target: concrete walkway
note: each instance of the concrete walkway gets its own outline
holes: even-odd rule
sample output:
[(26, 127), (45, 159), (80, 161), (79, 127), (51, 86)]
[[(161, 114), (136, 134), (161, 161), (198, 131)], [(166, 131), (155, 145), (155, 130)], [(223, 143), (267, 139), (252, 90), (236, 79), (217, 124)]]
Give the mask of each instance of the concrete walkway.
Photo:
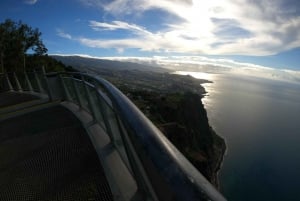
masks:
[(8, 106), (12, 106), (13, 105), (22, 103), (38, 99), (38, 97), (30, 94), (21, 93), (13, 92), (4, 92), (0, 93), (0, 109)]
[[(108, 201), (112, 200), (112, 194), (97, 155), (89, 138), (81, 123), (70, 111), (59, 105), (24, 114), (11, 118), (0, 121), (0, 200), (12, 200), (16, 201), (20, 200), (64, 200), (68, 201), (79, 200), (86, 201), (93, 200)], [(34, 99), (34, 97), (24, 96), (17, 98), (10, 94), (6, 94), (0, 93), (0, 107), (11, 105), (12, 102), (17, 103)], [(3, 102), (3, 97), (9, 98)]]

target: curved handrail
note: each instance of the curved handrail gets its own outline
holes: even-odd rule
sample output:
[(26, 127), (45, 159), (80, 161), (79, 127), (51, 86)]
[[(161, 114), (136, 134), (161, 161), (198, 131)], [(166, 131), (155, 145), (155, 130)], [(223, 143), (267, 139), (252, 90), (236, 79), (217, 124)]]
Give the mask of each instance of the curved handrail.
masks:
[[(144, 192), (153, 200), (180, 200), (187, 201), (200, 200), (227, 201), (204, 177), (174, 146), (159, 130), (126, 96), (110, 83), (99, 76), (94, 76), (89, 74), (73, 72), (75, 73), (59, 72), (61, 73), (52, 73), (45, 76), (47, 84), (49, 96), (58, 97), (61, 95), (67, 100), (72, 100), (63, 80), (62, 76), (66, 76), (71, 82), (69, 87), (74, 89), (74, 95), (78, 105), (85, 107), (93, 114), (95, 107), (91, 99), (88, 88), (92, 88), (97, 95), (116, 116), (116, 121), (118, 125), (119, 133), (127, 154), (125, 162), (130, 164), (132, 172), (136, 177), (136, 180), (142, 192)], [(75, 86), (81, 86), (83, 91), (79, 91)], [(57, 94), (50, 94), (55, 91), (61, 91)], [(51, 88), (51, 83), (57, 86)], [(28, 86), (30, 82), (26, 81)], [(109, 122), (104, 123), (109, 125)]]
[[(165, 181), (171, 187), (171, 191), (176, 195), (176, 199), (189, 201), (193, 200), (197, 200), (205, 198), (209, 200), (222, 201), (226, 200), (196, 169), (174, 146), (153, 124), (126, 96), (110, 83), (99, 76), (95, 76), (84, 74), (84, 76), (94, 79), (104, 88), (111, 101), (116, 112), (120, 117), (126, 127), (127, 130), (132, 131), (128, 133), (131, 140), (135, 147), (136, 151), (144, 166), (148, 175), (159, 174), (160, 178), (156, 178), (157, 181), (151, 181), (157, 184), (161, 182), (161, 179)], [(157, 171), (150, 170), (153, 167), (148, 167), (147, 165), (152, 165)]]

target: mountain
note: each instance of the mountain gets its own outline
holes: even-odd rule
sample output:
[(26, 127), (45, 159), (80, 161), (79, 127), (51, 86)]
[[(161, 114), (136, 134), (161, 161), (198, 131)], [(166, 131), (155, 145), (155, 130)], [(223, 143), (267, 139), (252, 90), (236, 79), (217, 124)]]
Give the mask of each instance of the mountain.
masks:
[(84, 57), (80, 56), (69, 56), (49, 55), (53, 58), (63, 63), (68, 66), (71, 66), (81, 71), (87, 68), (101, 69), (110, 70), (137, 70), (141, 71), (164, 72), (169, 72), (169, 70), (156, 66), (151, 66), (144, 64), (140, 64), (132, 62), (118, 61), (102, 59)]

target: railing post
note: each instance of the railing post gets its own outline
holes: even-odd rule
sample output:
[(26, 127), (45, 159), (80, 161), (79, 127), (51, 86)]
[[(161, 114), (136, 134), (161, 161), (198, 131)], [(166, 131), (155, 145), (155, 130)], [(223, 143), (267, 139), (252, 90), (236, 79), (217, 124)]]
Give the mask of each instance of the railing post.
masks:
[[(108, 115), (103, 102), (104, 101), (101, 97), (101, 96), (97, 94), (97, 97), (100, 109), (100, 112), (102, 116), (102, 120), (103, 119), (106, 130), (106, 131), (111, 139), (113, 140), (111, 141), (114, 141), (114, 137), (112, 133), (112, 130), (110, 124), (108, 120)], [(94, 82), (94, 86), (96, 91), (98, 92), (98, 90), (99, 90), (96, 82)]]
[(64, 96), (66, 96), (64, 98), (69, 101), (73, 100), (72, 99), (70, 94), (66, 86), (64, 79), (61, 75), (60, 73), (59, 75), (58, 75), (61, 82), (62, 87), (64, 92)]
[(33, 72), (35, 77), (38, 88), (39, 91), (37, 92), (43, 93), (41, 92), (45, 92), (44, 91), (41, 84), (40, 79), (39, 79), (36, 71), (34, 70)]
[(73, 89), (75, 93), (76, 98), (79, 104), (80, 108), (83, 108), (83, 103), (81, 97), (80, 99), (80, 95), (78, 89), (75, 85), (75, 80), (73, 76), (71, 76), (71, 80)]
[(54, 97), (53, 99), (53, 94), (51, 92), (49, 81), (47, 76), (46, 73), (44, 66), (42, 66), (42, 73), (45, 84), (47, 94), (48, 92), (49, 101), (53, 101)]
[(128, 133), (122, 123), (122, 122), (118, 116), (119, 115), (116, 115), (116, 119), (121, 137), (122, 141), (125, 144), (124, 148), (126, 151), (126, 156), (127, 156), (130, 167), (131, 170), (132, 168), (132, 174), (133, 174), (138, 185), (143, 192), (145, 194), (149, 197), (151, 197), (153, 201), (158, 201), (157, 195), (156, 194), (146, 173), (140, 160), (128, 135)]
[(81, 78), (83, 86), (85, 91), (85, 95), (86, 95), (90, 111), (91, 111), (93, 118), (94, 121), (98, 120), (96, 118), (96, 108), (93, 101), (92, 100), (90, 92), (88, 89), (87, 85), (86, 85), (84, 76), (82, 75), (81, 74)]
[(31, 83), (27, 74), (27, 72), (24, 72), (25, 80), (28, 87), (28, 90), (32, 92), (33, 92), (33, 88)]
[(8, 87), (9, 91), (14, 91), (14, 90), (10, 81), (7, 73), (5, 73), (5, 77)]
[(22, 88), (19, 81), (15, 72), (13, 74), (15, 81), (17, 89), (17, 90), (21, 92), (22, 90)]

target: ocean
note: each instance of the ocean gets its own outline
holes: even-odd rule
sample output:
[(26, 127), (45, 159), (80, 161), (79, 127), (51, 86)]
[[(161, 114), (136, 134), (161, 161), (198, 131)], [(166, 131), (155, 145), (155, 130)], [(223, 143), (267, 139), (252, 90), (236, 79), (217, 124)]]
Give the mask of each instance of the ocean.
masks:
[(215, 129), (215, 131), (225, 139), (227, 146), (227, 151), (219, 175), (221, 191), (226, 198), (230, 201), (300, 201), (300, 84), (286, 82), (246, 76), (223, 74), (207, 74), (199, 73), (198, 77), (207, 79), (214, 82), (203, 85), (208, 93), (203, 100), (211, 126)]

